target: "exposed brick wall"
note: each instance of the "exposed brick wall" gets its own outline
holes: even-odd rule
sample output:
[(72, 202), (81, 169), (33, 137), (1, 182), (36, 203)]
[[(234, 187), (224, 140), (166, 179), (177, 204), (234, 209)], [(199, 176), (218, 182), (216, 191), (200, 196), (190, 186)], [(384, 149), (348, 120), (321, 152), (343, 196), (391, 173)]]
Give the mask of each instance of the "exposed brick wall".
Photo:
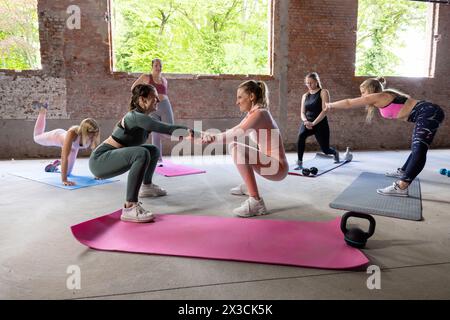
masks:
[[(68, 0), (55, 1), (39, 0), (38, 5), (42, 63), (42, 70), (17, 73), (13, 71), (0, 71), (0, 126), (14, 132), (0, 138), (0, 158), (12, 158), (53, 155), (55, 150), (32, 145), (32, 125), (28, 122), (21, 128), (14, 119), (35, 119), (36, 115), (29, 107), (32, 100), (49, 100), (52, 106), (49, 118), (53, 118), (52, 126), (68, 127), (86, 117), (93, 117), (106, 124), (106, 131), (127, 110), (130, 86), (138, 75), (111, 72), (108, 22), (103, 18), (107, 8), (107, 1), (87, 0), (76, 2)], [(301, 95), (305, 92), (304, 75), (309, 71), (317, 71), (321, 76), (324, 86), (329, 89), (333, 100), (357, 96), (359, 84), (364, 78), (354, 77), (354, 63), (356, 36), (357, 0), (326, 1), (274, 0), (273, 77), (262, 77), (269, 85), (271, 96), (271, 110), (283, 133), (287, 149), (294, 147), (300, 118), (299, 112)], [(184, 77), (168, 75), (170, 96), (177, 122), (190, 125), (196, 120), (204, 120), (203, 129), (214, 126), (224, 129), (236, 125), (241, 116), (235, 104), (236, 86), (247, 77)], [(411, 132), (411, 124), (382, 120), (377, 117), (371, 125), (364, 124), (364, 109), (351, 111), (340, 111), (332, 114), (329, 118), (332, 134), (332, 143), (342, 148), (349, 145), (355, 149), (408, 148)], [(444, 106), (449, 116), (450, 60), (450, 6), (442, 5), (439, 11), (439, 23), (438, 30), (441, 35), (436, 51), (436, 70), (434, 78), (388, 78), (388, 84), (403, 90), (417, 98), (430, 100)], [(70, 30), (66, 27), (67, 7), (74, 4), (81, 8), (81, 29)], [(448, 120), (435, 140), (434, 147), (450, 147), (450, 142), (446, 138), (450, 131)], [(313, 139), (309, 139), (313, 149), (318, 147)], [(15, 144), (30, 148), (14, 148)]]
[[(354, 0), (328, 1), (320, 1), (290, 0), (289, 20), (296, 23), (290, 23), (289, 44), (289, 67), (288, 130), (287, 139), (289, 143), (295, 141), (300, 121), (300, 102), (302, 94), (306, 92), (304, 77), (307, 72), (314, 71), (319, 73), (323, 86), (329, 90), (332, 100), (355, 97), (359, 96), (359, 84), (367, 78), (354, 76), (354, 61), (355, 57), (358, 1)], [(409, 148), (412, 125), (404, 122), (384, 120), (377, 114), (371, 125), (365, 123), (365, 112), (362, 108), (357, 110), (335, 111), (328, 117), (331, 129), (331, 143), (342, 149), (349, 145), (355, 149), (386, 149)], [(437, 45), (435, 78), (387, 78), (388, 86), (397, 88), (418, 99), (425, 99), (441, 105), (450, 115), (450, 41), (449, 37), (450, 19), (450, 6), (441, 4), (439, 14), (439, 31), (441, 38)], [(448, 139), (450, 128), (448, 118), (437, 135), (432, 147), (449, 147), (450, 143)], [(316, 143), (312, 137), (309, 141), (317, 148)]]
[(32, 109), (31, 105), (33, 101), (47, 101), (53, 106), (46, 116), (50, 119), (63, 119), (68, 118), (66, 111), (65, 79), (57, 78), (33, 76), (29, 77), (13, 76), (10, 75), (6, 76), (0, 76), (0, 92), (3, 92), (0, 96), (0, 104), (2, 107), (1, 119), (36, 119), (36, 111)]

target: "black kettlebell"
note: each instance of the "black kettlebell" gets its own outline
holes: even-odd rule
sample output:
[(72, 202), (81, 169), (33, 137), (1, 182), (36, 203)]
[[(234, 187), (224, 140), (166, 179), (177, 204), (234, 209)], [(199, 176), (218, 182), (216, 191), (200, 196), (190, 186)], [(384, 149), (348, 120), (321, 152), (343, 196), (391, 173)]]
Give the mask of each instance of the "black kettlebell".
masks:
[[(344, 234), (344, 238), (346, 243), (351, 246), (357, 248), (364, 248), (368, 239), (373, 235), (375, 231), (376, 223), (375, 219), (371, 215), (362, 213), (352, 212), (348, 212), (343, 215), (341, 222), (341, 229)], [(365, 219), (369, 221), (369, 228), (368, 232), (364, 232), (361, 228), (355, 228), (347, 229), (347, 220), (351, 217), (355, 217)]]
[(318, 169), (316, 167), (312, 167), (310, 168), (305, 168), (302, 170), (302, 174), (305, 176), (309, 176), (310, 174), (315, 175), (318, 173)]

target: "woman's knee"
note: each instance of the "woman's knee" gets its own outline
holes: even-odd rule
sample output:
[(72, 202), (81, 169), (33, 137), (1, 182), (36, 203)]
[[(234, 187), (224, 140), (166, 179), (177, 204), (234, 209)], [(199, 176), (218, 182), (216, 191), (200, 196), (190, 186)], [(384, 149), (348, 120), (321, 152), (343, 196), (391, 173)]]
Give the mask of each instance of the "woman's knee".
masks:
[(149, 161), (151, 156), (150, 151), (145, 148), (141, 147), (142, 148), (137, 149), (134, 154), (135, 158), (135, 160), (138, 160), (147, 162)]
[(153, 158), (159, 158), (160, 156), (160, 151), (158, 147), (154, 145), (149, 145), (151, 144), (143, 146), (143, 147), (148, 150), (151, 160)]
[(288, 168), (278, 165), (277, 164), (276, 168), (261, 168), (258, 173), (263, 177), (271, 181), (280, 181), (286, 178), (288, 174)]
[(426, 154), (428, 150), (429, 146), (429, 144), (425, 141), (424, 140), (419, 138), (415, 138), (412, 142), (412, 153), (415, 154)]
[(302, 131), (298, 134), (297, 139), (298, 142), (305, 142), (308, 136), (307, 132), (305, 131), (307, 130), (303, 131)]
[(238, 149), (237, 146), (238, 146), (237, 142), (234, 141), (230, 143), (227, 146), (229, 151), (232, 156), (233, 156), (237, 153)]
[(334, 155), (336, 152), (336, 150), (330, 147), (321, 147), (322, 152), (325, 154), (330, 155)]

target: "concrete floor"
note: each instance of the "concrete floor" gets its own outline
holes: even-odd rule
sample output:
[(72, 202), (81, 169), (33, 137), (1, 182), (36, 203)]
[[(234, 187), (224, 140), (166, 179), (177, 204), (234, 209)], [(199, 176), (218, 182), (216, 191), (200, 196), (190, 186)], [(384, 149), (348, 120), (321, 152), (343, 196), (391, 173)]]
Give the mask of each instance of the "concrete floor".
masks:
[[(365, 271), (337, 271), (263, 264), (97, 251), (87, 248), (74, 239), (70, 231), (70, 226), (117, 210), (122, 204), (127, 176), (120, 176), (120, 182), (71, 191), (60, 189), (10, 175), (10, 172), (33, 168), (41, 170), (48, 160), (0, 161), (0, 299), (251, 299), (450, 299), (450, 179), (437, 173), (439, 168), (450, 168), (450, 150), (431, 150), (426, 167), (420, 176), (422, 189), (424, 221), (416, 222), (376, 216), (377, 229), (364, 252), (373, 264), (381, 267), (381, 289), (368, 290), (366, 283), (369, 276)], [(288, 176), (283, 182), (272, 182), (258, 178), (261, 193), (272, 214), (257, 219), (283, 219), (317, 221), (332, 219), (344, 213), (327, 205), (363, 171), (380, 172), (397, 167), (406, 159), (407, 151), (389, 151), (385, 152), (355, 152), (353, 162), (315, 179)], [(228, 189), (238, 184), (240, 179), (229, 158), (205, 158), (203, 165), (200, 158), (186, 157), (186, 163), (207, 169), (207, 174), (170, 178), (155, 176), (155, 182), (168, 190), (169, 196), (153, 199), (144, 199), (144, 206), (158, 213), (216, 215), (227, 216), (243, 199), (229, 195)], [(78, 265), (81, 271), (81, 290), (69, 290), (66, 286), (69, 265)], [(77, 159), (76, 172), (87, 170), (87, 159)], [(291, 164), (295, 159), (295, 153), (288, 154)], [(307, 153), (304, 160), (313, 157), (313, 153)]]

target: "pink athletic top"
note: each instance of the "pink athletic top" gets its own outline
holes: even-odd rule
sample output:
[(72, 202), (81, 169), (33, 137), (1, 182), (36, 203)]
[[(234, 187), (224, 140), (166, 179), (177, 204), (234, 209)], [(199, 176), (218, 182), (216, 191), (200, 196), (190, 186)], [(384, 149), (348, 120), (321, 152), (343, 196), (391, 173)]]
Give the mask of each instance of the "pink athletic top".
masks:
[(404, 105), (408, 98), (409, 97), (401, 96), (396, 96), (391, 103), (386, 106), (382, 108), (379, 108), (381, 116), (388, 119), (396, 119), (398, 115), (398, 114)]
[[(256, 142), (260, 150), (268, 156), (276, 159), (283, 163), (287, 163), (283, 141), (276, 122), (275, 121), (268, 110), (263, 108), (256, 108), (249, 111), (240, 124), (216, 136), (217, 141), (231, 142), (233, 138), (242, 134), (248, 134), (251, 139)], [(272, 133), (276, 133), (278, 137), (277, 142), (273, 141)], [(276, 146), (272, 146), (272, 142), (276, 142)], [(265, 131), (263, 135), (261, 130)]]
[(162, 94), (167, 95), (167, 89), (168, 85), (167, 84), (167, 80), (164, 78), (162, 78), (162, 84), (159, 84), (155, 83), (151, 74), (149, 74), (149, 84), (153, 85), (157, 90), (158, 92), (158, 94)]

